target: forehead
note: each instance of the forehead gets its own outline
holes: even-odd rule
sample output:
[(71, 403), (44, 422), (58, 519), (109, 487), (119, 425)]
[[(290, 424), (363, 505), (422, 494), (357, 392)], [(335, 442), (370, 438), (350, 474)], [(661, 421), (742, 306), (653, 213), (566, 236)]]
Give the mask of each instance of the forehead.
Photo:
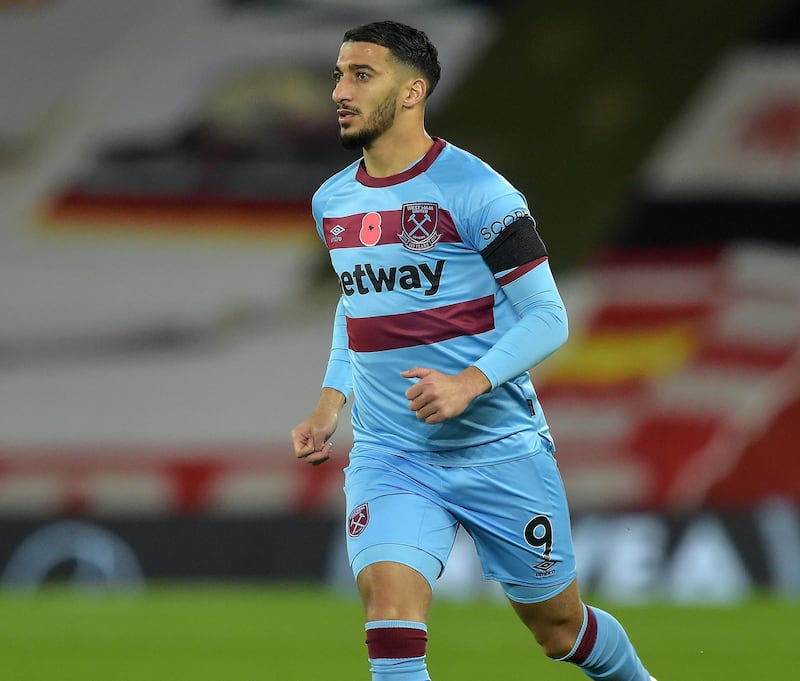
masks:
[(340, 49), (336, 66), (342, 70), (355, 65), (362, 66), (369, 66), (377, 70), (385, 68), (389, 66), (391, 59), (391, 54), (388, 48), (373, 43), (348, 41), (343, 43)]

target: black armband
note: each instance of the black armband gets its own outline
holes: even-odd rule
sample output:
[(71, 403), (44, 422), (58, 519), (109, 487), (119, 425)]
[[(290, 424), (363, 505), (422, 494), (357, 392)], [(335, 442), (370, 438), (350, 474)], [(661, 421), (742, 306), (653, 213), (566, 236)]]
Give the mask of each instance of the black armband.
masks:
[(519, 218), (510, 224), (496, 237), (494, 241), (481, 251), (482, 256), (492, 272), (494, 274), (529, 263), (547, 256), (547, 249), (538, 234), (534, 220), (530, 216), (526, 215)]

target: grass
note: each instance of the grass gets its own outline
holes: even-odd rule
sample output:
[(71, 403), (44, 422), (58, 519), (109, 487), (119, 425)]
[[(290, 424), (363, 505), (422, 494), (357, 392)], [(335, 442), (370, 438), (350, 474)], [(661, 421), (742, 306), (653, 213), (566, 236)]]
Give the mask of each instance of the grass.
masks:
[[(314, 587), (159, 587), (132, 596), (85, 594), (53, 588), (30, 597), (0, 595), (0, 676), (11, 681), (127, 680), (258, 681), (369, 680), (360, 604), (355, 601)], [(800, 611), (798, 605), (765, 597), (731, 607), (613, 606), (601, 603), (624, 623), (648, 667), (662, 681), (750, 680), (769, 681), (793, 678), (797, 655), (797, 629)], [(434, 681), (455, 681), (493, 679), (546, 679), (553, 681), (585, 678), (577, 669), (545, 659), (507, 606), (493, 602), (456, 603), (436, 602), (430, 620), (429, 669)]]

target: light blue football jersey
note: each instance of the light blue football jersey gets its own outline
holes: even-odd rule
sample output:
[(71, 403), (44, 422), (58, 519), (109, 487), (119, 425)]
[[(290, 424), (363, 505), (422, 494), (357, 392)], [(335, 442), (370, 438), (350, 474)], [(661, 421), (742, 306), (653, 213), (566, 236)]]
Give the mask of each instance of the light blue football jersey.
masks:
[(312, 209), (318, 232), (327, 247), (342, 290), (336, 320), (329, 369), (323, 385), (353, 395), (352, 416), (355, 447), (368, 446), (443, 465), (474, 465), (520, 458), (550, 440), (549, 429), (527, 371), (475, 399), (461, 417), (432, 425), (416, 418), (404, 394), (412, 382), (400, 373), (413, 367), (427, 367), (453, 375), (478, 362), (519, 319), (503, 288), (504, 279), (492, 272), (481, 254), (509, 224), (530, 213), (524, 196), (484, 161), (438, 138), (428, 153), (405, 172), (386, 178), (372, 178), (359, 160), (327, 180), (313, 196)]

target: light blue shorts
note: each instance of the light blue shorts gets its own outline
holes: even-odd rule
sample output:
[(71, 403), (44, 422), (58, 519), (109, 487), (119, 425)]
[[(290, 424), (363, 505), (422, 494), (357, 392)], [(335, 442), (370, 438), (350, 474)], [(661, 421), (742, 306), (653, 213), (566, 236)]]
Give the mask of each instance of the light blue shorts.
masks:
[(368, 565), (382, 560), (403, 563), (421, 573), (433, 587), (446, 564), (460, 524), (474, 540), (485, 578), (499, 582), (510, 599), (520, 602), (539, 602), (555, 596), (574, 580), (576, 573), (568, 507), (562, 480), (552, 453), (544, 444), (541, 449), (513, 461), (469, 467), (449, 467), (419, 462), (387, 451), (364, 447), (354, 449), (345, 472), (345, 491), (347, 507), (347, 546), (350, 563), (355, 575)]

